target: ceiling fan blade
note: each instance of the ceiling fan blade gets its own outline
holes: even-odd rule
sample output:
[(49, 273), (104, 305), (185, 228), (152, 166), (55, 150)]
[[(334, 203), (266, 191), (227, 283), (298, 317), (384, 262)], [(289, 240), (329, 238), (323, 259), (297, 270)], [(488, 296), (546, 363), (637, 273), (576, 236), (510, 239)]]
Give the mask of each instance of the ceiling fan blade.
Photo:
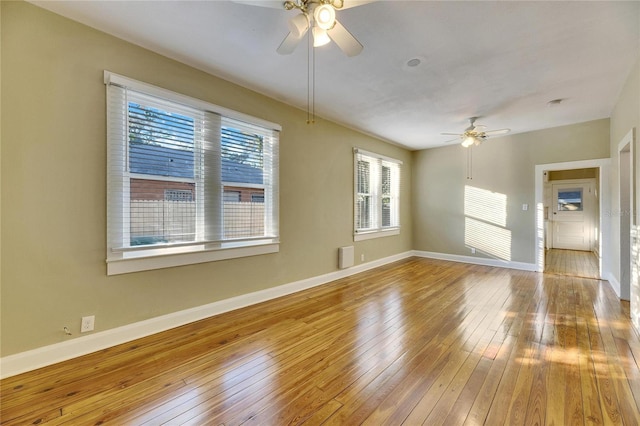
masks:
[(443, 135), (450, 136), (448, 135), (455, 136), (459, 136), (459, 137), (461, 136), (460, 133), (452, 133), (444, 132), (440, 134)]
[[(335, 7), (340, 10), (341, 10), (350, 8), (363, 5), (377, 1), (378, 0), (344, 0), (343, 3), (342, 7)], [(339, 0), (338, 1), (335, 3), (339, 3)]]
[(487, 128), (486, 127), (485, 125), (474, 125), (472, 132), (473, 131), (480, 132)]
[(243, 4), (251, 6), (255, 6), (266, 7), (271, 8), (284, 9), (284, 0), (232, 0), (234, 3)]
[(499, 129), (497, 130), (493, 130), (482, 132), (486, 135), (489, 136), (496, 135), (505, 134), (510, 132), (510, 129)]
[(287, 55), (292, 53), (295, 49), (306, 32), (299, 37), (294, 34), (290, 32), (285, 38), (280, 45), (276, 50), (279, 54), (283, 55)]
[(449, 143), (455, 142), (459, 142), (460, 140), (459, 136), (458, 138), (453, 138), (455, 139), (448, 140), (442, 143), (448, 144)]
[(329, 36), (347, 56), (352, 57), (357, 55), (363, 50), (363, 46), (358, 41), (345, 27), (336, 20), (333, 28), (327, 31)]

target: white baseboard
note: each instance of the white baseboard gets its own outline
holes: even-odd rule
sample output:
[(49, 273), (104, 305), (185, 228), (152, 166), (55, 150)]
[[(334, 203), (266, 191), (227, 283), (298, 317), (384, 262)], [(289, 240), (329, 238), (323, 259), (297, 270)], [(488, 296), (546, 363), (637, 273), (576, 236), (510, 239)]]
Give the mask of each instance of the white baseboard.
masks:
[(415, 254), (411, 251), (395, 255), (314, 277), (247, 294), (180, 311), (77, 338), (0, 358), (0, 378), (9, 377), (101, 350), (110, 347), (223, 313), (276, 298), (324, 284), (390, 263), (410, 257)]
[(509, 261), (501, 260), (497, 259), (483, 258), (468, 256), (440, 253), (414, 250), (413, 252), (414, 256), (442, 260), (473, 264), (521, 270), (530, 271), (536, 271), (537, 269), (535, 263), (529, 263)]
[(603, 279), (607, 280), (614, 291), (618, 297), (619, 299), (621, 295), (621, 285), (619, 282), (611, 272), (608, 272), (603, 275)]

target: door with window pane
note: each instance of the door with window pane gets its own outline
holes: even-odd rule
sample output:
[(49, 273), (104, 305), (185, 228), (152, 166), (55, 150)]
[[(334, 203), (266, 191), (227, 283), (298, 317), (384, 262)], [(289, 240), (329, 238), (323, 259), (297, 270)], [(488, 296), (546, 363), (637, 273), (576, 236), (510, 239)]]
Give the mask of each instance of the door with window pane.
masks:
[(582, 250), (586, 251), (591, 250), (593, 234), (592, 226), (593, 220), (592, 221), (593, 208), (592, 204), (593, 190), (592, 185), (588, 183), (576, 184), (556, 184), (552, 185), (553, 191), (553, 214), (551, 219), (553, 223), (553, 232), (552, 247), (559, 249)]

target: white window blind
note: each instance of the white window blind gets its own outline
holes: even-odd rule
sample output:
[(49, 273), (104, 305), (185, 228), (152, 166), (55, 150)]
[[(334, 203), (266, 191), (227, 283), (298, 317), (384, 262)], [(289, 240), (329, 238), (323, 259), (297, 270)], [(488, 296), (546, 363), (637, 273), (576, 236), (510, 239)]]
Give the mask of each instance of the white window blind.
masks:
[[(278, 127), (265, 126), (265, 122), (200, 101), (105, 72), (107, 87), (108, 143), (107, 262), (163, 255), (182, 255), (177, 264), (195, 263), (184, 259), (184, 253), (208, 251), (278, 243)], [(237, 193), (238, 197), (230, 201), (227, 193)], [(255, 193), (263, 197), (260, 202), (254, 202)], [(199, 255), (197, 262), (207, 258)]]
[(356, 238), (359, 235), (380, 233), (400, 229), (400, 212), (399, 208), (401, 181), (401, 161), (358, 149), (354, 149), (354, 226)]

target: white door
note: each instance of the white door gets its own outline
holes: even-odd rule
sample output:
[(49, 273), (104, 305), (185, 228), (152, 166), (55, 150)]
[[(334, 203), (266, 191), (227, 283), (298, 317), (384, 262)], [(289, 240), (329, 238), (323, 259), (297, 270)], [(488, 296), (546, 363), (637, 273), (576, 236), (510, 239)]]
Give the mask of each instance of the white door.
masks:
[(592, 197), (593, 185), (589, 183), (571, 183), (567, 184), (553, 184), (552, 217), (553, 235), (552, 248), (590, 251), (592, 247), (592, 230), (593, 216)]

